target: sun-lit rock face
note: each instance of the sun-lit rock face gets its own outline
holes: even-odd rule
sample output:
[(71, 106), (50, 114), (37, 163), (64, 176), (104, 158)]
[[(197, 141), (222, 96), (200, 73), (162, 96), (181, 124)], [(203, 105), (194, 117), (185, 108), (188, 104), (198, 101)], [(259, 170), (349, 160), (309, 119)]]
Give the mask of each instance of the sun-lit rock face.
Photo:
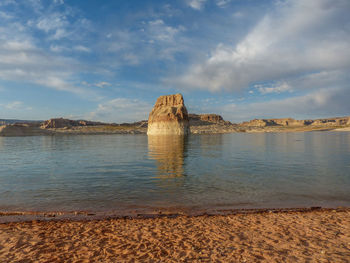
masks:
[(147, 135), (185, 135), (189, 134), (189, 120), (187, 110), (184, 104), (183, 98), (181, 94), (172, 95), (160, 96), (157, 100), (149, 116), (148, 123), (148, 128)]

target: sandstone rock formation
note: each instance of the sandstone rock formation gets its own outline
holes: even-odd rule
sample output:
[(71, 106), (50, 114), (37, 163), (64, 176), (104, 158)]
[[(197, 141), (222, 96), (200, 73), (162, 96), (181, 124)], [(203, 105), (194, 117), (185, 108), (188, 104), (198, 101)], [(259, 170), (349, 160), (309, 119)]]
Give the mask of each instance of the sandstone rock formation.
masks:
[(282, 118), (280, 119), (256, 119), (246, 122), (244, 122), (240, 125), (245, 126), (259, 127), (274, 126), (292, 126), (294, 127), (308, 125), (312, 123), (310, 121), (300, 120), (296, 120), (292, 118)]
[(280, 119), (272, 119), (271, 121), (275, 123), (276, 125), (287, 126), (300, 126), (307, 125), (307, 123), (303, 120), (296, 120), (292, 118), (284, 118)]
[(215, 114), (188, 114), (191, 127), (193, 125), (197, 126), (200, 125), (220, 124), (224, 125), (225, 124), (232, 124), (228, 121), (225, 121), (222, 117), (222, 116)]
[(149, 116), (148, 123), (148, 128), (147, 135), (185, 135), (189, 134), (189, 120), (187, 110), (184, 104), (183, 98), (181, 94), (162, 96), (158, 98)]
[(350, 124), (350, 118), (348, 117), (339, 117), (337, 118), (319, 119), (313, 121), (311, 125), (320, 126), (340, 126)]
[(292, 118), (270, 119), (256, 119), (240, 124), (241, 126), (254, 127), (278, 126), (299, 127), (311, 125), (312, 126), (329, 127), (349, 125), (350, 123), (350, 117), (338, 117), (334, 118), (321, 119), (311, 120), (296, 120)]
[(88, 121), (84, 120), (73, 120), (61, 118), (54, 118), (44, 122), (41, 126), (42, 129), (59, 128), (69, 128), (79, 126), (92, 126), (103, 125), (104, 123)]
[(271, 119), (255, 119), (245, 122), (244, 122), (240, 125), (244, 126), (261, 127), (271, 126), (278, 125)]
[(26, 124), (12, 124), (8, 125), (0, 126), (0, 136), (26, 136), (45, 135), (51, 135), (50, 131), (47, 131), (39, 128), (34, 125)]
[(210, 122), (213, 123), (219, 123), (223, 121), (223, 120), (222, 116), (215, 114), (201, 114), (200, 117), (201, 120), (204, 121)]
[(71, 120), (60, 118), (54, 118), (56, 119), (51, 119), (46, 121), (42, 124), (41, 128), (45, 129), (52, 128), (57, 128), (72, 127), (73, 122)]

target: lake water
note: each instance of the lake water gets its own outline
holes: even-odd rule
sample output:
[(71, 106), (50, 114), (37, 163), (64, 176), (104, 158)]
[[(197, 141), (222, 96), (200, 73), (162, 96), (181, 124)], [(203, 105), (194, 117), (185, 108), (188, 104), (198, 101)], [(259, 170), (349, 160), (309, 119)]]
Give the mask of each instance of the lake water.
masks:
[(333, 207), (350, 205), (350, 132), (308, 132), (306, 133), (262, 133), (252, 134), (240, 133), (216, 135), (192, 135), (186, 138), (180, 137), (148, 137), (144, 135), (93, 135), (69, 136), (5, 137), (0, 137), (0, 211), (58, 211), (84, 210), (89, 211), (118, 211), (141, 208), (194, 209), (268, 208), (277, 207), (307, 207), (312, 206)]

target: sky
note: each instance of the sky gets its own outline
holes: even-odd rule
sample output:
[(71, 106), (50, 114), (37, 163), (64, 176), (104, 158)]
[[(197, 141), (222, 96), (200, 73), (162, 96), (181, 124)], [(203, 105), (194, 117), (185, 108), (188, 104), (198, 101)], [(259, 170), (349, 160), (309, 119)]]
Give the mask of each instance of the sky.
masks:
[(350, 115), (350, 0), (191, 0), (132, 0), (126, 1), (72, 0), (0, 0), (0, 118), (43, 120), (55, 117), (113, 122), (132, 122), (146, 119), (157, 98), (162, 95), (182, 93), (189, 113), (214, 113), (222, 115), (226, 120), (237, 122), (257, 118), (282, 118), (311, 119)]

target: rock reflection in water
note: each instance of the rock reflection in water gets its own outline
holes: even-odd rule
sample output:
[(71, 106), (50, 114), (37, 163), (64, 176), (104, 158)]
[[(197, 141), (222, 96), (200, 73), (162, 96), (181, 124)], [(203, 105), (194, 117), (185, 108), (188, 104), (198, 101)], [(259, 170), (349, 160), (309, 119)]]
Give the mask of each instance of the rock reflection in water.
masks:
[(162, 178), (179, 177), (184, 175), (184, 160), (187, 140), (187, 136), (169, 135), (161, 135), (159, 136), (155, 135), (153, 136), (148, 136), (148, 142), (149, 158), (155, 160), (157, 165), (158, 173), (157, 177)]

